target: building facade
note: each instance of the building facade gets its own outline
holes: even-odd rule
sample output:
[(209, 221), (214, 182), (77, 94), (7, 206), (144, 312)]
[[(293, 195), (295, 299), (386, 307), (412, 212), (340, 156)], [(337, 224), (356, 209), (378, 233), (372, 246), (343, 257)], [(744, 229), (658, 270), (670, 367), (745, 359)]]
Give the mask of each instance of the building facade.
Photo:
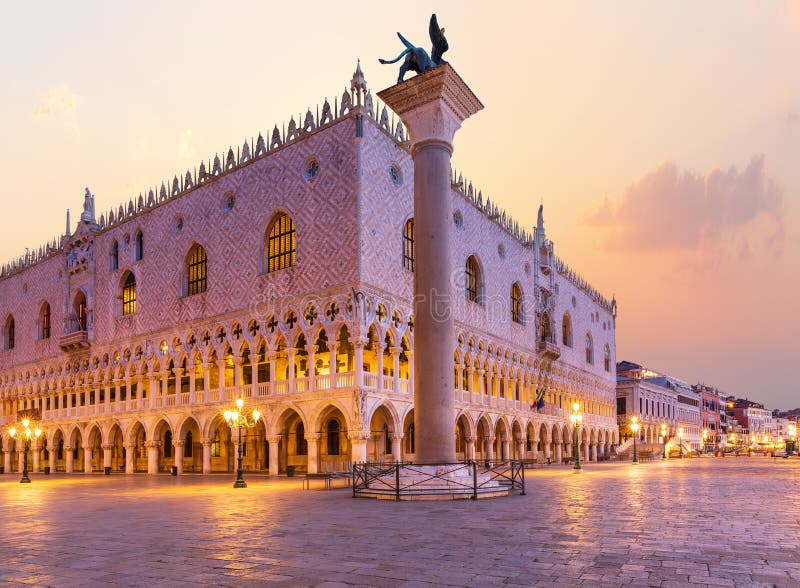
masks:
[[(413, 170), (403, 127), (372, 99), (359, 68), (343, 97), (269, 134), (178, 175), (121, 206), (99, 215), (88, 189), (79, 222), (56, 241), (3, 267), (0, 277), (0, 318), (3, 322), (0, 377), (3, 422), (8, 426), (25, 410), (38, 410), (44, 433), (31, 455), (35, 470), (47, 465), (54, 471), (114, 470), (155, 473), (176, 466), (181, 473), (233, 470), (237, 445), (221, 414), (238, 398), (264, 415), (244, 438), (245, 469), (278, 473), (291, 466), (311, 472), (347, 468), (352, 461), (412, 459), (414, 455), (413, 401), (414, 323), (412, 304), (414, 267)], [(556, 257), (553, 242), (547, 238), (541, 208), (536, 229), (527, 232), (468, 182), (454, 175), (452, 193), (452, 268), (456, 335), (453, 345), (454, 442), (459, 458), (559, 459), (572, 453), (569, 408), (576, 401), (584, 417), (579, 444), (586, 460), (608, 454), (617, 440), (615, 401), (615, 302), (607, 300)], [(6, 472), (19, 467), (21, 449), (4, 429), (1, 448)]]

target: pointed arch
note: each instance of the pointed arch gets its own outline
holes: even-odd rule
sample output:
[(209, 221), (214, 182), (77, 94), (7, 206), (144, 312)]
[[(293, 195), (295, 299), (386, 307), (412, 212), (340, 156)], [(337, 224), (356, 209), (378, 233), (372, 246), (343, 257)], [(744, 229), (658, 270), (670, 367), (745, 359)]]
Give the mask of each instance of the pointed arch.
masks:
[(465, 270), (465, 292), (467, 300), (483, 305), (483, 279), (482, 270), (476, 255), (471, 255), (466, 259)]
[(519, 282), (514, 282), (511, 287), (510, 297), (511, 319), (514, 322), (518, 324), (524, 324), (524, 318), (523, 295), (521, 286)]
[(403, 248), (402, 265), (404, 269), (413, 272), (415, 263), (415, 252), (414, 229), (414, 218), (410, 218), (404, 223), (403, 230)]
[(569, 313), (565, 312), (562, 318), (562, 344), (568, 347), (572, 347), (573, 343), (572, 326), (571, 318)]
[(190, 248), (184, 260), (183, 269), (183, 274), (181, 282), (181, 290), (184, 296), (190, 296), (206, 292), (208, 285), (208, 259), (206, 251), (204, 247), (195, 241)]
[(594, 356), (593, 339), (591, 333), (587, 333), (585, 341), (585, 354), (586, 362), (590, 364), (594, 364)]
[(45, 300), (41, 303), (39, 312), (38, 325), (38, 339), (43, 340), (49, 339), (51, 335), (51, 325), (52, 317), (51, 308), (49, 302)]
[(6, 319), (3, 329), (3, 348), (7, 350), (15, 349), (16, 335), (15, 320), (13, 315), (9, 314)]
[(119, 298), (121, 303), (121, 316), (133, 315), (137, 309), (137, 284), (135, 274), (131, 271), (126, 271), (123, 275), (120, 281), (120, 294)]

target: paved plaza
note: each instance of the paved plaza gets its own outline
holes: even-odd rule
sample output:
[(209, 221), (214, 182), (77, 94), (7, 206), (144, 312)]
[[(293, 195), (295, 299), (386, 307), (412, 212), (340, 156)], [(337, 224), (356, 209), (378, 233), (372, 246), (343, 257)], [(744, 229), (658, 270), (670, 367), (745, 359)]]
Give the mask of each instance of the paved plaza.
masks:
[(249, 489), (233, 490), (231, 476), (34, 475), (32, 485), (19, 485), (17, 473), (0, 476), (2, 559), (0, 582), (60, 586), (135, 585), (421, 586), (426, 585), (487, 586), (495, 585), (554, 586), (799, 586), (800, 578), (800, 460), (753, 458), (706, 459), (639, 464), (590, 464), (581, 476), (562, 466), (527, 472), (527, 495), (480, 501), (401, 503), (351, 498), (350, 490), (302, 491), (300, 479), (249, 477)]

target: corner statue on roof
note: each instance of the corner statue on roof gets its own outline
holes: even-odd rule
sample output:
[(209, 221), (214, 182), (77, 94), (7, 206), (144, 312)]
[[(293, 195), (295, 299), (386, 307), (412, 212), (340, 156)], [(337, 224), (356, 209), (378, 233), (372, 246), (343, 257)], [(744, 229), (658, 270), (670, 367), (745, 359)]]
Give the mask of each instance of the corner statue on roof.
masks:
[(402, 82), (406, 72), (410, 70), (422, 74), (445, 63), (442, 57), (449, 47), (444, 35), (445, 29), (438, 26), (436, 15), (432, 14), (429, 26), (429, 33), (432, 44), (432, 50), (430, 56), (423, 48), (414, 46), (398, 32), (397, 35), (406, 47), (394, 60), (379, 59), (381, 64), (394, 64), (404, 57), (406, 58), (400, 68), (397, 84)]

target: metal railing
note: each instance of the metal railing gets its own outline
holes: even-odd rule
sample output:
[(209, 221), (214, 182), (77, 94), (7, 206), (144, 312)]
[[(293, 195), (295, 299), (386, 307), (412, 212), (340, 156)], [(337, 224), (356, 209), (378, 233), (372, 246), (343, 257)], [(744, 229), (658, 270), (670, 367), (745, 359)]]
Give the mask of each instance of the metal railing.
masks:
[[(524, 462), (515, 460), (487, 460), (482, 462), (470, 461), (416, 465), (406, 462), (366, 462), (354, 464), (352, 472), (352, 488), (354, 497), (370, 492), (394, 496), (397, 502), (404, 497), (441, 494), (469, 494), (471, 499), (477, 500), (480, 493), (500, 489), (519, 491), (520, 495), (525, 495)], [(459, 471), (461, 475), (453, 477)]]

